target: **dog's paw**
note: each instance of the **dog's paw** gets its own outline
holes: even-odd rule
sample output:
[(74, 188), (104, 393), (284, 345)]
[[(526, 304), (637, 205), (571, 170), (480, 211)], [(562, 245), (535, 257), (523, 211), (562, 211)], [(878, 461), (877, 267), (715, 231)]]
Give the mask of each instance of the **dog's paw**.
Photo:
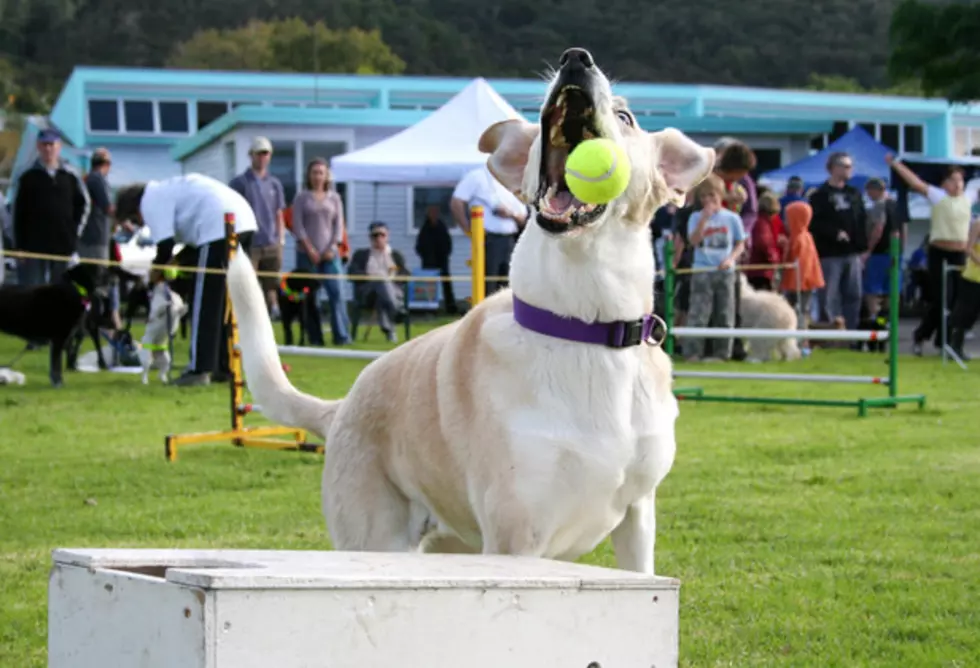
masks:
[(54, 378), (51, 379), (51, 384), (53, 388), (62, 388), (64, 385), (63, 380), (59, 378), (56, 379)]

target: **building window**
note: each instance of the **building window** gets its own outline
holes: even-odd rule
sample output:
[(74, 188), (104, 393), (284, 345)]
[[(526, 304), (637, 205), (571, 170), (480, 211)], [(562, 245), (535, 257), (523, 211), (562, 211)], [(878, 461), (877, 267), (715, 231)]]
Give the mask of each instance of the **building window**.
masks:
[(229, 106), (227, 102), (197, 102), (197, 129), (200, 130), (213, 122), (228, 112)]
[(857, 126), (863, 129), (873, 138), (877, 138), (877, 125), (873, 123), (858, 123)]
[(779, 169), (782, 165), (782, 150), (777, 148), (757, 148), (753, 147), (753, 151), (756, 157), (756, 168), (751, 174), (753, 178), (757, 178), (760, 174)]
[(117, 100), (89, 100), (88, 104), (89, 122), (89, 129), (93, 132), (119, 132), (120, 128), (119, 123), (119, 112)]
[(897, 152), (901, 152), (900, 135), (900, 130), (898, 124), (882, 124), (879, 126), (880, 132), (879, 142)]
[(920, 153), (924, 152), (924, 129), (922, 125), (907, 125), (903, 126), (903, 153)]
[(971, 129), (964, 127), (957, 127), (954, 131), (954, 150), (956, 156), (965, 156), (970, 155), (972, 147), (971, 136)]
[(185, 134), (189, 132), (188, 111), (188, 106), (186, 102), (159, 102), (160, 131), (164, 133)]
[(821, 134), (813, 137), (810, 143), (810, 148), (812, 152), (817, 152), (821, 151), (826, 148), (827, 142), (827, 134)]
[(123, 103), (126, 132), (151, 133), (155, 132), (153, 109), (153, 103), (148, 101), (134, 101), (128, 100)]
[(835, 121), (833, 125), (832, 130), (828, 138), (828, 144), (835, 141), (848, 132), (849, 128), (849, 123), (846, 121)]
[(455, 225), (450, 209), (450, 202), (454, 187), (414, 187), (413, 195), (412, 230), (418, 231), (426, 221), (428, 208), (435, 207), (438, 211), (438, 215), (451, 230)]

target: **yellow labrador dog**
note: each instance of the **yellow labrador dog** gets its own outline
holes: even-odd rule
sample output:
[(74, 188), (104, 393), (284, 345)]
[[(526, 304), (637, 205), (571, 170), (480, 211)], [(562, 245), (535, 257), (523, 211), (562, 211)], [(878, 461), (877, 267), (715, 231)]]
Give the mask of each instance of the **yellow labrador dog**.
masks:
[[(265, 304), (249, 262), (242, 254), (231, 265), (228, 278), (233, 305), (240, 322), (241, 349), (249, 389), (269, 419), (324, 435), (327, 444), (322, 483), (323, 510), (335, 549), (358, 551), (478, 552), (575, 560), (612, 535), (619, 568), (654, 573), (655, 489), (674, 463), (677, 404), (671, 390), (671, 362), (653, 340), (652, 293), (654, 262), (648, 225), (655, 210), (667, 201), (677, 202), (710, 172), (715, 155), (675, 130), (646, 133), (622, 100), (614, 97), (607, 79), (584, 49), (569, 49), (551, 83), (539, 124), (513, 119), (489, 127), (480, 140), (491, 174), (537, 209), (513, 254), (510, 277), (512, 289), (498, 292), (470, 311), (463, 319), (405, 343), (367, 366), (344, 399), (327, 401), (296, 391), (283, 373)], [(569, 149), (588, 136), (607, 137), (622, 146), (632, 161), (632, 176), (625, 194), (605, 206), (585, 205), (572, 197), (564, 183), (563, 168)]]

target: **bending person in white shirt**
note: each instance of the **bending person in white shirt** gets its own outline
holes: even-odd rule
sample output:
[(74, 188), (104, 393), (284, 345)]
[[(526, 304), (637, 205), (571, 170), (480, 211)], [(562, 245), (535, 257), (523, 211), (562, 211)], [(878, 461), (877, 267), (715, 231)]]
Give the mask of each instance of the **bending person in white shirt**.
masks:
[[(485, 252), (485, 276), (508, 276), (510, 260), (519, 232), (526, 224), (530, 211), (516, 196), (505, 188), (490, 172), (486, 165), (468, 172), (454, 190), (451, 201), (451, 211), (456, 224), (468, 234), (470, 228), (469, 207), (480, 203), (484, 208)], [(494, 281), (492, 290), (490, 282), (486, 282), (485, 295), (489, 295), (507, 285), (506, 281)]]
[[(154, 265), (167, 264), (172, 258), (174, 245), (179, 244), (197, 248), (198, 268), (227, 269), (227, 249), (224, 219), (226, 213), (234, 214), (241, 253), (248, 252), (253, 234), (257, 227), (254, 213), (245, 198), (225, 184), (204, 175), (192, 173), (164, 180), (134, 184), (121, 189), (117, 194), (115, 215), (118, 220), (146, 226), (157, 249)], [(227, 343), (228, 332), (224, 320), (226, 301), (226, 277), (224, 273), (206, 273), (202, 271), (196, 274), (194, 293), (191, 300), (191, 333), (190, 364), (184, 374), (174, 382), (178, 385), (200, 385), (227, 380), (230, 376)], [(149, 274), (153, 286), (163, 279), (162, 272), (155, 270)]]

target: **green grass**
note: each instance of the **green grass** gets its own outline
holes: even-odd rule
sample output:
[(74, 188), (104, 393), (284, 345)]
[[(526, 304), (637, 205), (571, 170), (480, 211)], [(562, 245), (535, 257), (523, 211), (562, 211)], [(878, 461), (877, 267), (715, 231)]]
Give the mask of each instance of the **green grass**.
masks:
[[(657, 572), (681, 578), (681, 658), (684, 666), (969, 666), (980, 658), (980, 431), (977, 415), (980, 374), (939, 365), (938, 359), (902, 359), (902, 391), (927, 393), (927, 409), (874, 410), (865, 420), (845, 408), (803, 408), (683, 403), (677, 434), (678, 457), (658, 496)], [(30, 377), (27, 387), (0, 387), (0, 667), (46, 666), (46, 591), (51, 549), (58, 547), (173, 547), (326, 549), (329, 545), (319, 509), (320, 456), (236, 448), (222, 444), (185, 447), (176, 463), (164, 462), (164, 434), (225, 428), (229, 420), (227, 387), (176, 389), (153, 384), (142, 388), (136, 375), (70, 374), (63, 389), (53, 391), (46, 382), (46, 353), (30, 353), (19, 366)], [(358, 361), (291, 358), (295, 385), (323, 396), (341, 396), (364, 364)], [(704, 385), (709, 391), (784, 396), (851, 397), (882, 394), (883, 387), (715, 382)], [(830, 373), (885, 374), (880, 357), (847, 352), (820, 352), (792, 368)], [(607, 543), (583, 561), (613, 566), (612, 552)], [(16, 339), (0, 338), (0, 365), (22, 347)]]

